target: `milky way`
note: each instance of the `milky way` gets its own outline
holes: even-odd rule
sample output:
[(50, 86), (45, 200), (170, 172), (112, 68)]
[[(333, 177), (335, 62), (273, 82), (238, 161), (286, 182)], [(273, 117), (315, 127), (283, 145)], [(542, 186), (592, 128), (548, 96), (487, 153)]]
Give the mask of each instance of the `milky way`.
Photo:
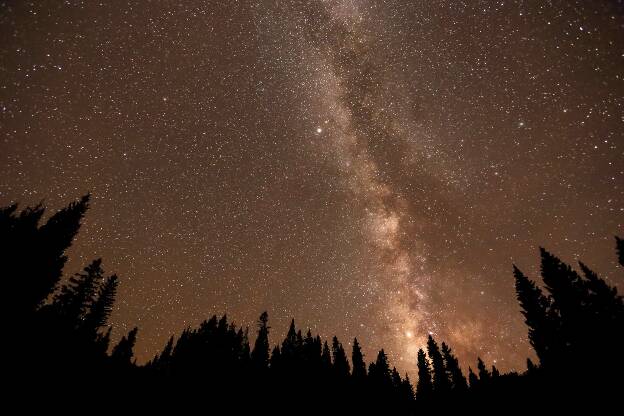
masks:
[(570, 262), (582, 259), (615, 284), (623, 284), (615, 263), (613, 234), (623, 234), (624, 194), (624, 13), (620, 1), (348, 1), (74, 1), (0, 2), (0, 204), (44, 202), (53, 210), (90, 191), (94, 200), (65, 271), (74, 273), (100, 255), (107, 271), (119, 274), (121, 283), (113, 319), (115, 337), (137, 324), (140, 328), (137, 352), (140, 362), (149, 359), (171, 335), (216, 313), (225, 313), (239, 325), (252, 326), (262, 310), (269, 310), (273, 344), (281, 339), (291, 318), (325, 337), (336, 335), (346, 344), (357, 336), (369, 361), (383, 347), (400, 370), (414, 373), (416, 354), (429, 333), (450, 344), (466, 368), (479, 356), (505, 370), (522, 368), (531, 352), (513, 290), (512, 263), (536, 276), (540, 244)]

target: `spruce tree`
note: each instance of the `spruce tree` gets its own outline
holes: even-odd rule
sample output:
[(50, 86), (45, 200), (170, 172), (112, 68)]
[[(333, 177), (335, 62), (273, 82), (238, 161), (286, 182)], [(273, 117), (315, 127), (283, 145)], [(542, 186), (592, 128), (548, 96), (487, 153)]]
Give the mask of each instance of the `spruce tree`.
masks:
[(575, 352), (583, 347), (579, 344), (589, 327), (585, 321), (584, 304), (589, 296), (586, 286), (579, 274), (566, 264), (543, 248), (540, 248), (541, 256), (541, 269), (542, 279), (552, 300), (550, 307), (551, 316), (556, 316), (556, 326), (550, 330), (556, 338), (557, 343), (551, 343), (551, 353), (557, 357), (557, 365), (560, 370), (567, 366), (566, 363), (573, 358)]
[(273, 349), (271, 353), (270, 362), (270, 366), (271, 370), (276, 371), (281, 369), (281, 352), (279, 346), (276, 345)]
[(382, 348), (378, 354), (375, 363), (369, 367), (369, 376), (371, 380), (375, 384), (382, 389), (387, 389), (392, 386), (392, 382), (391, 373), (387, 356)]
[(366, 365), (364, 361), (364, 357), (357, 339), (358, 338), (354, 338), (354, 341), (352, 349), (352, 360), (353, 370), (352, 374), (354, 379), (363, 380), (366, 376)]
[(338, 340), (338, 338), (334, 335), (332, 342), (332, 349), (333, 363), (334, 373), (340, 378), (345, 378), (349, 376), (350, 372), (350, 367), (344, 350), (342, 344)]
[(403, 399), (411, 403), (414, 399), (414, 390), (408, 374), (406, 374), (401, 384), (400, 392)]
[(285, 365), (291, 366), (297, 355), (298, 348), (297, 335), (294, 319), (292, 319), (286, 337), (282, 343), (281, 350), (281, 357), (284, 362), (288, 364)]
[(268, 314), (265, 310), (260, 316), (258, 322), (258, 334), (254, 344), (254, 348), (251, 354), (251, 360), (256, 369), (267, 369), (269, 362), (269, 340), (268, 336), (270, 327), (268, 327)]
[(468, 377), (470, 388), (473, 389), (477, 388), (479, 385), (479, 378), (473, 371), (471, 367), (469, 367), (469, 375)]
[(95, 335), (100, 328), (104, 327), (107, 323), (113, 308), (118, 284), (118, 280), (116, 275), (112, 275), (105, 280), (100, 286), (95, 300), (92, 304), (90, 309), (85, 317), (83, 328), (91, 334)]
[(92, 263), (85, 267), (83, 273), (78, 273), (69, 279), (68, 283), (64, 285), (54, 299), (51, 308), (60, 319), (60, 323), (66, 327), (78, 330), (83, 324), (87, 315), (90, 311), (92, 306), (96, 303), (95, 296), (97, 290), (103, 277), (103, 271), (101, 267), (102, 259), (96, 259)]
[(553, 337), (555, 330), (554, 320), (551, 316), (549, 309), (550, 301), (543, 295), (541, 290), (534, 282), (529, 279), (514, 265), (513, 270), (517, 295), (528, 330), (528, 336), (530, 343), (536, 352), (541, 363), (547, 365), (557, 357), (553, 356)]
[(429, 360), (427, 358), (425, 352), (420, 348), (417, 355), (418, 379), (416, 390), (416, 396), (418, 400), (422, 401), (426, 401), (430, 399), (433, 391), (433, 387), (432, 378)]
[(111, 355), (111, 359), (116, 363), (120, 365), (130, 365), (132, 358), (134, 354), (133, 349), (136, 342), (136, 338), (138, 330), (138, 327), (134, 327), (127, 335), (122, 337), (118, 344), (113, 348)]
[(616, 249), (618, 257), (619, 264), (623, 266), (624, 266), (624, 240), (617, 236), (615, 237), (616, 241)]
[(398, 390), (401, 386), (402, 384), (402, 380), (400, 375), (395, 366), (391, 371), (391, 378), (393, 387)]
[(332, 361), (331, 354), (327, 341), (325, 341), (323, 345), (323, 347), (321, 357), (321, 367), (325, 370), (329, 371), (332, 367)]
[(431, 360), (433, 377), (433, 391), (438, 395), (446, 395), (450, 390), (450, 384), (442, 355), (437, 344), (431, 335), (429, 335), (427, 345), (428, 355)]
[(489, 381), (491, 377), (491, 375), (484, 363), (480, 357), (478, 357), (478, 364), (477, 368), (478, 368), (479, 381), (482, 383)]
[(452, 353), (451, 349), (443, 342), (441, 350), (443, 356), (448, 377), (451, 382), (452, 390), (459, 392), (463, 392), (467, 390), (467, 383), (466, 379), (461, 370), (458, 360)]
[(13, 293), (16, 298), (10, 300), (16, 303), (14, 310), (22, 315), (33, 311), (43, 304), (48, 297), (55, 289), (61, 277), (63, 268), (67, 260), (66, 251), (71, 245), (81, 225), (81, 221), (89, 206), (90, 195), (86, 195), (78, 201), (73, 202), (53, 215), (41, 227), (37, 227), (45, 209), (40, 205), (34, 208), (28, 208), (18, 216), (14, 216), (15, 209), (3, 210), (4, 222), (10, 224), (11, 231), (1, 237), (3, 271), (12, 279), (6, 279), (9, 286), (9, 293)]

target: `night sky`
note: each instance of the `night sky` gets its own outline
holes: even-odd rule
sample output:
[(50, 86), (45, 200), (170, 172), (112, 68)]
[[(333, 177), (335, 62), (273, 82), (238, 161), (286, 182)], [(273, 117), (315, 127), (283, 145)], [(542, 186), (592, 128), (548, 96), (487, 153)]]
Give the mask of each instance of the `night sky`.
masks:
[(175, 333), (220, 313), (255, 332), (255, 321), (263, 310), (269, 310), (272, 345), (282, 340), (290, 320), (325, 337), (336, 334), (346, 345), (357, 336), (369, 362), (382, 346), (399, 369), (415, 374), (416, 354), (428, 333), (450, 344), (464, 365), (474, 365), (477, 355), (503, 370), (523, 369), (530, 349), (514, 290), (512, 263), (536, 277), (540, 244), (567, 261), (583, 260), (621, 289), (624, 279), (617, 271), (613, 234), (624, 233), (624, 8), (620, 1), (473, 1), (341, 0), (17, 1), (0, 1), (0, 205), (45, 203), (52, 211), (90, 191), (93, 201), (65, 270), (69, 276), (96, 257), (103, 257), (105, 270), (121, 277), (113, 320), (115, 338), (136, 325), (140, 326), (137, 355), (144, 363)]

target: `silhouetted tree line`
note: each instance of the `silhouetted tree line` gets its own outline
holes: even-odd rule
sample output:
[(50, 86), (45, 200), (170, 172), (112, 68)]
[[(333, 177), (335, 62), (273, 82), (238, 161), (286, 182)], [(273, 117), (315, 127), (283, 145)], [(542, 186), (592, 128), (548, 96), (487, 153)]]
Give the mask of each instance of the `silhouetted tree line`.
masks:
[[(621, 389), (624, 370), (624, 301), (615, 289), (582, 262), (579, 273), (542, 248), (541, 253), (541, 283), (534, 282), (514, 266), (516, 292), (538, 362), (527, 359), (527, 371), (501, 374), (495, 366), (488, 367), (479, 357), (475, 371), (469, 366), (467, 378), (451, 348), (429, 336), (425, 349), (418, 350), (416, 384), (392, 367), (383, 348), (368, 366), (358, 340), (354, 339), (349, 352), (335, 335), (330, 341), (296, 327), (293, 319), (283, 341), (271, 348), (268, 313), (261, 313), (251, 346), (248, 328), (238, 327), (224, 316), (213, 316), (194, 329), (186, 328), (177, 338), (172, 336), (160, 352), (144, 366), (132, 359), (139, 328), (131, 328), (115, 345), (111, 345), (111, 328), (108, 322), (114, 303), (119, 278), (104, 273), (101, 259), (97, 259), (62, 283), (61, 277), (69, 249), (89, 206), (88, 195), (42, 220), (46, 211), (41, 204), (18, 211), (16, 204), (0, 209), (0, 258), (5, 290), (9, 359), (5, 373), (12, 381), (27, 383), (31, 389), (49, 389), (57, 382), (56, 388), (76, 388), (83, 392), (107, 388), (110, 399), (132, 396), (153, 404), (186, 399), (210, 410), (228, 406), (228, 413), (313, 413), (412, 414), (424, 411), (514, 403), (519, 406), (538, 401), (556, 402), (579, 391), (592, 397)], [(619, 263), (624, 266), (624, 240), (615, 237)]]

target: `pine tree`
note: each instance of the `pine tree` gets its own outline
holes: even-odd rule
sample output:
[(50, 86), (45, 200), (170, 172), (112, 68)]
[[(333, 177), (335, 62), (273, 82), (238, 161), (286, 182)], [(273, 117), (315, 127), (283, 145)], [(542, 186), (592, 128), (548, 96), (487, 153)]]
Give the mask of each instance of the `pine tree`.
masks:
[(406, 374), (401, 384), (401, 389), (400, 387), (401, 395), (405, 401), (406, 400), (411, 403), (414, 399), (414, 390), (408, 374)]
[(431, 335), (429, 335), (427, 345), (428, 355), (431, 360), (433, 377), (433, 391), (438, 395), (444, 395), (450, 391), (450, 384), (442, 355), (437, 344)]
[(276, 345), (273, 349), (271, 353), (270, 362), (270, 367), (272, 371), (279, 370), (281, 367), (281, 352), (279, 346)]
[(136, 342), (136, 338), (138, 330), (138, 327), (134, 327), (127, 335), (122, 337), (118, 344), (114, 347), (111, 354), (111, 358), (115, 362), (120, 365), (130, 365), (132, 358), (134, 354), (133, 349)]
[(309, 328), (303, 341), (303, 355), (304, 359), (309, 366), (314, 366), (319, 362), (322, 348), (320, 342), (317, 347), (316, 339), (313, 337), (310, 329)]
[(332, 367), (332, 362), (331, 353), (326, 340), (323, 345), (323, 347), (321, 357), (321, 367), (325, 370), (329, 371)]
[(85, 318), (83, 328), (94, 336), (100, 328), (104, 327), (107, 323), (113, 308), (118, 284), (117, 275), (112, 275), (105, 280), (100, 286), (95, 300), (92, 304), (90, 309)]
[(417, 357), (418, 373), (418, 380), (417, 384), (416, 393), (417, 399), (421, 401), (425, 401), (430, 399), (433, 391), (433, 386), (430, 365), (425, 353), (422, 349), (419, 349)]
[[(61, 277), (63, 268), (67, 260), (66, 251), (71, 245), (81, 225), (81, 221), (89, 206), (90, 195), (87, 194), (78, 201), (73, 202), (50, 217), (47, 222), (32, 234), (29, 242), (33, 245), (18, 248), (24, 250), (22, 254), (15, 257), (20, 263), (14, 266), (20, 267), (14, 270), (15, 282), (25, 290), (14, 292), (19, 296), (24, 295), (29, 297), (22, 304), (31, 310), (40, 306), (54, 290)], [(28, 214), (30, 220), (36, 220), (35, 227), (44, 210), (39, 206)]]
[(402, 384), (402, 380), (400, 375), (395, 366), (391, 371), (391, 376), (392, 384), (395, 389), (399, 389)]
[(364, 357), (357, 339), (358, 338), (354, 338), (354, 341), (352, 349), (352, 358), (353, 370), (352, 374), (355, 379), (363, 380), (366, 376), (366, 365), (364, 361)]
[(96, 259), (84, 269), (84, 273), (78, 273), (69, 279), (69, 282), (62, 287), (60, 291), (55, 297), (51, 307), (65, 326), (77, 330), (84, 322), (87, 314), (95, 303), (95, 295), (98, 288), (103, 277), (103, 271), (101, 267), (101, 259)]
[(528, 336), (530, 343), (535, 350), (541, 363), (547, 365), (556, 358), (553, 355), (553, 338), (555, 327), (549, 311), (550, 302), (542, 293), (541, 289), (532, 281), (527, 278), (514, 264), (513, 271), (515, 278), (515, 284), (518, 300), (522, 309), (522, 313), (525, 318), (525, 322), (529, 330)]
[(95, 351), (97, 355), (104, 356), (108, 349), (110, 344), (110, 340), (112, 329), (112, 327), (108, 327), (107, 331), (103, 333), (97, 333), (94, 343), (95, 345)]
[(336, 336), (334, 336), (332, 342), (332, 346), (333, 366), (335, 374), (340, 378), (345, 378), (349, 376), (350, 372), (350, 367), (344, 350), (342, 344), (338, 340)]
[(468, 377), (470, 388), (473, 389), (478, 387), (480, 383), (479, 377), (474, 373), (471, 367), (469, 367), (469, 375)]
[(383, 349), (381, 349), (378, 354), (375, 363), (369, 367), (369, 376), (371, 380), (375, 384), (382, 389), (389, 389), (392, 385), (391, 373), (389, 365), (388, 359)]
[(441, 348), (443, 356), (448, 377), (451, 381), (452, 390), (459, 392), (463, 392), (467, 390), (467, 383), (466, 379), (461, 370), (458, 360), (452, 353), (451, 349), (443, 342)]
[(154, 358), (152, 362), (154, 367), (160, 370), (168, 368), (171, 362), (172, 354), (173, 352), (174, 338), (172, 335), (169, 339), (162, 352)]
[[(243, 366), (246, 367), (249, 363), (251, 359), (251, 352), (249, 340), (249, 329), (247, 326), (244, 332), (243, 332), (241, 341), (240, 360)], [(268, 367), (268, 348), (267, 351), (267, 360), (266, 362)]]
[(490, 372), (487, 369), (484, 363), (480, 357), (478, 357), (478, 366), (477, 366), (479, 374), (479, 381), (482, 383), (486, 382), (490, 380), (491, 376)]
[(583, 306), (589, 295), (582, 279), (572, 268), (544, 249), (540, 247), (541, 257), (541, 274), (546, 290), (550, 293), (552, 301), (550, 307), (552, 315), (557, 317), (557, 325), (552, 329), (552, 333), (557, 337), (557, 343), (552, 343), (552, 353), (556, 355), (559, 367), (565, 366), (565, 362), (572, 359), (574, 352), (581, 347), (578, 340), (583, 338), (587, 328)]
[(288, 332), (285, 339), (282, 343), (281, 352), (281, 357), (284, 362), (289, 366), (291, 366), (297, 355), (297, 343), (297, 333), (295, 325), (294, 319), (292, 319)]
[(619, 264), (623, 266), (624, 266), (624, 239), (619, 238), (621, 237), (615, 236), (616, 242), (616, 247), (618, 258)]
[(268, 327), (268, 314), (265, 310), (260, 316), (258, 322), (258, 335), (255, 341), (253, 350), (251, 354), (251, 360), (256, 369), (267, 369), (269, 362), (269, 341), (268, 336), (270, 327)]

